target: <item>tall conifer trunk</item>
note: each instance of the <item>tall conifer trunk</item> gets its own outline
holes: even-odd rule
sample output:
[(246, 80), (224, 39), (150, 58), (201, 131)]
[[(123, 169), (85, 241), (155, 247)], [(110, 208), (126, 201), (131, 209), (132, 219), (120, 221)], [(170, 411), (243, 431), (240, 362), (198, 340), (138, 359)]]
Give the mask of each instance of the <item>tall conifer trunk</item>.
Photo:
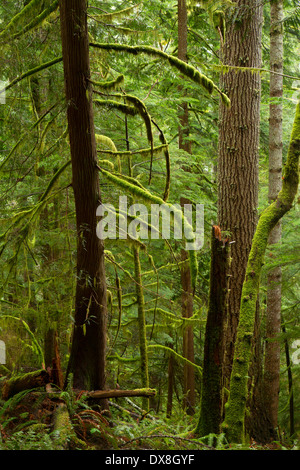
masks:
[[(182, 316), (189, 318), (193, 315), (193, 292), (191, 280), (190, 266), (187, 261), (189, 256), (186, 251), (182, 249), (181, 254), (181, 259), (184, 263), (182, 264), (181, 271), (182, 297)], [(178, 0), (178, 58), (187, 63), (187, 9), (186, 0)], [(194, 414), (195, 398), (195, 375), (194, 368), (189, 364), (184, 364), (184, 397), (183, 404), (184, 408), (188, 414)], [(189, 131), (189, 126), (188, 103), (184, 101), (180, 104), (179, 111), (179, 148), (191, 154), (191, 143), (188, 139)], [(194, 362), (194, 336), (192, 327), (188, 326), (184, 331), (183, 336), (183, 356), (191, 362)], [(181, 197), (181, 205), (190, 203), (190, 201)], [(184, 89), (180, 86), (179, 90), (184, 93)]]
[(104, 389), (105, 385), (106, 318), (106, 286), (104, 262), (104, 251), (103, 242), (96, 236), (96, 209), (101, 202), (98, 171), (96, 167), (97, 159), (92, 100), (92, 92), (90, 84), (89, 46), (87, 24), (87, 0), (60, 0), (61, 31), (67, 110), (72, 167), (72, 183), (75, 201), (77, 230), (77, 277), (75, 307), (75, 320), (70, 358), (66, 375), (73, 374), (73, 387), (88, 390)]
[[(269, 140), (269, 203), (275, 200), (282, 186), (282, 102), (275, 101), (282, 98), (283, 90), (283, 41), (283, 5), (282, 0), (273, 0), (270, 6), (271, 10), (270, 49), (270, 69), (276, 73), (270, 75), (270, 99)], [(264, 379), (264, 406), (270, 419), (272, 428), (270, 438), (273, 438), (274, 431), (277, 427), (278, 423), (279, 383), (280, 365), (280, 342), (273, 340), (280, 335), (281, 327), (281, 267), (279, 265), (268, 273), (267, 307), (266, 318), (266, 339), (267, 337), (265, 356)], [(279, 243), (281, 239), (281, 223), (279, 222), (274, 228), (270, 234), (269, 241), (270, 249), (273, 244)]]
[[(222, 230), (230, 232), (230, 239), (235, 242), (231, 245), (230, 287), (228, 298), (226, 351), (224, 363), (225, 380), (227, 385), (230, 377), (239, 315), (241, 294), (247, 261), (257, 221), (258, 189), (258, 164), (260, 121), (260, 75), (249, 71), (242, 71), (231, 70), (221, 77), (221, 86), (231, 101), (231, 108), (226, 108), (222, 102), (220, 106), (219, 129), (218, 185), (218, 223)], [(262, 6), (254, 0), (239, 0), (229, 11), (227, 19), (227, 26), (224, 45), (221, 49), (222, 62), (226, 65), (238, 67), (261, 67), (261, 59)]]

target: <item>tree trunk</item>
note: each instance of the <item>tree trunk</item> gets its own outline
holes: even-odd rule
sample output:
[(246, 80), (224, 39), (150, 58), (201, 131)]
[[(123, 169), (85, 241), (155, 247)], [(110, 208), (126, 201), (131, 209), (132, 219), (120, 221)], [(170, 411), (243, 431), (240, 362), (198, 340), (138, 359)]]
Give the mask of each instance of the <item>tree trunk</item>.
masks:
[[(269, 140), (269, 203), (275, 200), (282, 186), (282, 110), (283, 78), (283, 55), (283, 5), (282, 0), (275, 0), (270, 3), (271, 13), (270, 46), (270, 70), (280, 74), (270, 74), (270, 99)], [(280, 366), (280, 342), (273, 340), (279, 336), (281, 328), (281, 267), (279, 266), (268, 272), (267, 308), (266, 315), (266, 344), (264, 374), (264, 405), (270, 418), (272, 429), (270, 435), (270, 440), (274, 439), (274, 431), (277, 427), (278, 423), (278, 413)], [(281, 239), (281, 223), (279, 222), (274, 228), (270, 234), (269, 241), (269, 245), (279, 243)]]
[[(290, 437), (294, 436), (295, 430), (295, 424), (294, 403), (294, 399), (293, 378), (291, 366), (290, 354), (289, 345), (287, 337), (285, 337), (284, 342), (286, 361), (286, 365), (288, 377), (288, 381), (289, 403), (289, 413), (290, 433)], [(286, 333), (284, 319), (282, 319), (282, 331), (285, 335)]]
[(226, 409), (223, 428), (229, 442), (242, 442), (244, 438), (244, 425), (247, 396), (247, 386), (251, 352), (251, 346), (254, 329), (256, 305), (259, 288), (260, 276), (270, 233), (278, 222), (291, 208), (298, 189), (299, 177), (300, 135), (300, 103), (298, 103), (284, 173), (282, 188), (276, 200), (265, 209), (260, 216), (253, 240), (247, 266), (241, 299), (239, 326), (238, 327), (230, 385), (230, 394)]
[[(139, 254), (139, 247), (133, 247), (133, 251), (135, 271), (136, 289), (138, 309), (138, 323), (139, 335), (140, 357), (140, 365), (141, 381), (142, 387), (147, 388), (149, 387), (149, 380), (148, 357), (148, 353), (146, 331), (146, 325), (144, 303), (144, 298), (142, 282), (141, 270)], [(143, 406), (145, 410), (149, 410), (149, 401), (146, 397), (143, 400)]]
[(205, 436), (211, 433), (219, 434), (222, 420), (223, 397), (222, 390), (222, 370), (224, 351), (224, 328), (226, 317), (226, 301), (228, 294), (228, 288), (227, 277), (229, 258), (229, 246), (228, 241), (222, 240), (219, 227), (214, 226), (212, 229), (211, 246), (210, 287), (208, 311), (206, 325), (203, 368), (202, 375), (202, 390), (200, 406), (200, 417), (197, 428), (197, 434), (200, 436)]
[[(191, 278), (190, 266), (188, 262), (188, 256), (186, 251), (182, 250), (181, 255), (181, 260), (185, 261), (181, 268), (182, 299), (182, 318), (190, 318), (193, 314), (193, 292)], [(187, 363), (184, 363), (184, 400), (183, 404), (186, 411), (190, 415), (194, 414), (195, 400), (195, 372), (194, 367)], [(187, 326), (184, 330), (183, 335), (183, 357), (194, 363), (194, 340), (193, 329), (191, 326)]]
[[(188, 318), (192, 317), (193, 311), (193, 292), (191, 278), (190, 268), (188, 263), (183, 263), (181, 271), (182, 297), (182, 316)], [(178, 0), (178, 58), (187, 63), (187, 9), (186, 0)], [(195, 379), (194, 368), (188, 364), (184, 364), (184, 394), (183, 407), (188, 414), (194, 414), (195, 400)], [(191, 143), (188, 139), (189, 133), (189, 126), (188, 103), (184, 100), (179, 107), (179, 149), (185, 150), (186, 152), (191, 153)], [(183, 357), (187, 358), (189, 361), (194, 362), (194, 337), (192, 327), (187, 327), (183, 334)], [(186, 261), (188, 257), (186, 252), (182, 249), (181, 256), (181, 260)], [(191, 203), (191, 201), (182, 199), (180, 200), (181, 205)], [(179, 91), (186, 95), (183, 87), (179, 87)]]
[(89, 45), (87, 25), (87, 0), (65, 0), (60, 2), (61, 33), (65, 83), (65, 90), (68, 107), (67, 111), (72, 167), (72, 183), (75, 201), (77, 232), (77, 278), (75, 304), (75, 321), (70, 358), (67, 370), (67, 376), (73, 374), (73, 387), (85, 390), (105, 389), (106, 322), (107, 311), (106, 300), (106, 284), (104, 262), (104, 249), (103, 242), (96, 236), (96, 210), (101, 202), (98, 172), (96, 168), (97, 160), (97, 154), (94, 127), (92, 92), (90, 84)]
[[(188, 35), (187, 26), (187, 11), (186, 0), (178, 0), (178, 58), (187, 63), (187, 33)], [(188, 139), (189, 133), (189, 123), (188, 108), (188, 104), (185, 100), (180, 106), (179, 115), (179, 148), (184, 150), (189, 153), (191, 153), (191, 143)], [(179, 91), (183, 91), (183, 87), (179, 87)]]
[[(167, 405), (166, 416), (167, 418), (171, 418), (173, 405), (173, 397), (174, 377), (174, 359), (173, 354), (169, 354), (168, 361), (168, 388)], [(172, 348), (172, 346), (170, 343), (169, 347)]]
[(44, 386), (50, 382), (50, 377), (47, 371), (43, 369), (14, 377), (7, 380), (2, 384), (2, 399), (7, 400), (11, 397), (22, 391), (29, 390), (34, 388), (38, 388)]
[[(260, 74), (249, 71), (241, 71), (231, 70), (221, 77), (221, 87), (231, 100), (231, 107), (227, 108), (221, 102), (219, 122), (218, 188), (218, 223), (222, 231), (230, 231), (230, 237), (235, 243), (231, 245), (230, 288), (228, 299), (226, 346), (224, 365), (224, 374), (228, 385), (232, 364), (236, 334), (239, 318), (240, 301), (243, 282), (248, 258), (257, 221), (258, 189), (258, 165), (260, 122)], [(238, 67), (261, 67), (261, 50), (262, 6), (253, 0), (239, 0), (229, 12), (224, 46), (220, 48), (223, 64)]]

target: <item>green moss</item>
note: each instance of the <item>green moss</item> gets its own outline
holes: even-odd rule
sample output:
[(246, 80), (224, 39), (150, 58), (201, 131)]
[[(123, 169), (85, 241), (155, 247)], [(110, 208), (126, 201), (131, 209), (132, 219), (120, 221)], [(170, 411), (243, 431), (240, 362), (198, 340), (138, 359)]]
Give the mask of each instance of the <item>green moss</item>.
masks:
[(5, 91), (9, 89), (21, 81), (26, 78), (34, 75), (40, 72), (41, 71), (51, 67), (56, 64), (62, 62), (62, 57), (58, 57), (58, 58), (52, 60), (46, 63), (44, 63), (34, 68), (29, 70), (22, 74), (18, 77), (13, 80), (6, 86), (2, 89), (0, 91), (1, 92)]
[[(143, 200), (147, 203), (151, 203), (160, 205), (164, 205), (164, 204), (170, 208), (174, 209), (174, 218), (180, 219), (182, 220), (184, 216), (182, 211), (165, 202), (159, 197), (154, 195), (140, 185), (138, 186), (135, 180), (130, 179), (134, 181), (128, 181), (130, 177), (127, 177), (127, 182), (124, 178), (124, 176), (116, 175), (109, 172), (104, 169), (99, 167), (99, 170), (111, 181), (118, 186), (122, 188), (128, 192), (132, 195)], [(189, 250), (189, 259), (191, 271), (191, 280), (193, 289), (195, 289), (198, 273), (197, 250)], [(184, 220), (186, 233), (188, 232), (191, 233), (193, 229), (186, 220)]]
[(161, 58), (169, 62), (170, 65), (178, 70), (182, 74), (201, 86), (210, 94), (215, 90), (219, 93), (224, 104), (228, 106), (230, 105), (230, 99), (216, 86), (212, 80), (208, 78), (191, 65), (183, 61), (156, 48), (150, 46), (144, 45), (132, 46), (124, 44), (119, 44), (109, 43), (105, 44), (97, 43), (90, 43), (90, 46), (97, 48), (120, 52), (127, 52), (136, 55), (142, 53)]
[(115, 80), (105, 81), (99, 82), (91, 80), (90, 80), (92, 84), (96, 86), (104, 91), (111, 91), (115, 90), (121, 86), (124, 82), (124, 75), (119, 75)]
[(9, 39), (17, 39), (19, 38), (28, 32), (33, 30), (40, 26), (51, 14), (57, 10), (59, 5), (59, 1), (55, 0), (49, 7), (42, 11), (41, 15), (36, 16), (25, 26), (23, 30), (16, 33)]
[(15, 32), (18, 27), (21, 27), (33, 18), (36, 14), (39, 8), (40, 8), (41, 0), (33, 0), (27, 4), (21, 11), (14, 16), (5, 28), (1, 31), (0, 36), (0, 41), (9, 37)]
[[(246, 408), (248, 372), (250, 364), (251, 352), (251, 340), (254, 329), (256, 305), (261, 270), (270, 232), (280, 219), (291, 207), (297, 191), (299, 178), (300, 132), (300, 104), (298, 103), (290, 141), (282, 188), (276, 200), (263, 211), (258, 222), (248, 260), (245, 279), (243, 286), (240, 310), (240, 316), (236, 340), (229, 399), (225, 414), (225, 419), (223, 426), (229, 442), (242, 442), (244, 438), (243, 431)], [(240, 357), (244, 358), (243, 362), (236, 360)], [(250, 274), (254, 272), (255, 276)]]

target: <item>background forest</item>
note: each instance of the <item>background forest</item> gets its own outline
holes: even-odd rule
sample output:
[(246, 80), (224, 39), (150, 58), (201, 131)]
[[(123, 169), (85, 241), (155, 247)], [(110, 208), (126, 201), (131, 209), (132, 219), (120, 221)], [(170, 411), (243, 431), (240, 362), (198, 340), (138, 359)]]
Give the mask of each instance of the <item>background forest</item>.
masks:
[[(74, 197), (74, 140), (79, 129), (70, 131), (68, 90), (66, 49), (62, 50), (64, 10), (56, 0), (2, 1), (0, 7), (0, 88), (6, 91), (0, 95), (0, 266), (0, 338), (6, 344), (6, 363), (0, 365), (1, 383), (6, 383), (0, 410), (1, 449), (47, 448), (64, 445), (49, 437), (53, 429), (50, 400), (25, 389), (10, 393), (7, 380), (45, 369), (51, 374), (52, 392), (65, 404), (80, 443), (73, 444), (79, 448), (89, 432), (99, 447), (97, 436), (102, 438), (101, 448), (136, 448), (139, 442), (150, 448), (226, 448), (230, 442), (244, 448), (257, 445), (289, 448), (298, 446), (300, 428), (299, 201), (296, 194), (279, 224), (280, 235), (269, 240), (259, 278), (250, 355), (235, 360), (250, 366), (244, 374), (246, 388), (237, 399), (243, 405), (242, 418), (225, 417), (226, 404), (232, 410), (235, 397), (230, 381), (236, 334), (233, 320), (238, 315), (250, 248), (259, 216), (277, 196), (284, 179), (281, 172), (292, 155), (291, 136), (299, 140), (299, 111), (294, 125), (300, 79), (299, 44), (300, 6), (298, 0), (220, 2), (168, 1), (153, 0), (134, 2), (89, 0), (87, 7), (90, 76), (84, 94), (89, 103), (92, 89), (93, 115), (101, 202), (119, 207), (119, 195), (137, 203), (204, 204), (204, 243), (200, 251), (185, 252), (185, 240), (152, 240), (104, 240), (107, 317), (102, 329), (106, 339), (104, 379), (87, 378), (81, 369), (100, 368), (97, 353), (84, 356), (83, 349), (73, 350), (78, 319), (78, 261), (79, 243), (85, 248), (85, 229), (78, 229), (79, 204)], [(87, 405), (81, 395), (74, 395), (73, 388), (82, 391), (105, 390), (147, 390), (142, 397), (109, 398), (110, 416), (103, 411), (108, 402)], [(91, 296), (86, 301), (80, 333), (93, 346), (89, 331), (99, 328), (93, 316)], [(238, 56), (236, 30), (254, 44), (245, 57)], [(282, 47), (281, 69), (271, 55), (275, 35)], [(240, 176), (235, 181), (233, 160), (239, 164)], [(242, 29), (253, 21), (262, 31)], [(272, 95), (272, 78), (281, 79)], [(82, 215), (91, 207), (82, 199)], [(83, 282), (92, 289), (93, 279), (86, 277)], [(34, 410), (44, 410), (42, 423)], [(277, 162), (270, 159), (276, 149)], [(235, 140), (234, 131), (244, 136)], [(280, 16), (274, 17), (274, 3)], [(75, 66), (73, 75), (82, 76)], [(53, 427), (60, 430), (57, 418)], [(229, 55), (237, 54), (235, 62)]]

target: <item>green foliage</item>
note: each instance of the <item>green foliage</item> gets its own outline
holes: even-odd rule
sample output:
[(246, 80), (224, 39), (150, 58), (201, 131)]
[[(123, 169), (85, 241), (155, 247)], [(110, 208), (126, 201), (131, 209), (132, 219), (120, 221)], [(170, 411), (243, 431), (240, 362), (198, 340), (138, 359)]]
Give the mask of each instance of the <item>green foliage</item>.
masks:
[[(200, 253), (190, 253), (194, 290), (194, 312), (190, 319), (182, 318), (182, 289), (180, 275), (182, 243), (176, 240), (105, 240), (107, 282), (109, 291), (107, 376), (108, 387), (135, 388), (140, 386), (140, 360), (138, 326), (138, 304), (132, 247), (139, 246), (145, 312), (150, 386), (157, 389), (159, 395), (150, 401), (149, 417), (138, 411), (138, 418), (131, 415), (141, 404), (140, 399), (118, 401), (128, 412), (111, 408), (115, 428), (113, 433), (99, 415), (92, 416), (84, 398), (78, 400), (69, 387), (60, 394), (79, 430), (84, 434), (90, 421), (93, 437), (106, 435), (105, 447), (126, 449), (147, 446), (154, 449), (210, 449), (214, 442), (219, 450), (229, 448), (223, 435), (194, 439), (192, 433), (196, 422), (182, 411), (184, 361), (182, 334), (187, 325), (192, 325), (195, 337), (196, 396), (200, 396), (204, 337), (209, 283), (210, 239), (210, 223), (216, 223), (217, 190), (218, 116), (219, 98), (229, 105), (227, 98), (217, 85), (221, 74), (230, 70), (220, 63), (220, 36), (213, 23), (223, 31), (223, 13), (230, 2), (190, 2), (188, 20), (188, 65), (177, 59), (177, 4), (167, 1), (154, 0), (137, 4), (89, 1), (88, 14), (90, 41), (90, 58), (100, 183), (103, 202), (117, 206), (119, 196), (125, 194), (147, 204), (178, 204), (181, 197), (205, 205), (205, 241)], [(6, 104), (0, 104), (1, 139), (0, 144), (0, 268), (0, 336), (7, 344), (7, 370), (14, 373), (38, 366), (45, 360), (48, 348), (46, 339), (51, 331), (57, 331), (63, 371), (67, 363), (74, 319), (74, 301), (76, 277), (76, 218), (72, 184), (64, 91), (59, 25), (56, 0), (44, 2), (33, 0), (17, 12), (16, 2), (8, 1), (0, 5), (1, 26), (0, 41), (3, 52), (0, 59), (1, 88), (5, 90)], [(282, 307), (287, 329), (281, 340), (287, 339), (290, 346), (299, 336), (299, 263), (296, 238), (299, 222), (298, 202), (296, 201), (283, 223), (282, 245), (272, 248), (263, 268), (260, 292), (262, 310), (264, 306), (267, 270), (280, 263), (283, 271)], [(284, 135), (284, 164), (294, 111), (295, 78), (299, 77), (298, 62), (299, 49), (297, 33), (298, 5), (288, 1), (285, 20)], [(267, 206), (267, 192), (269, 79), (268, 66), (269, 24), (269, 4), (265, 6), (263, 69), (250, 71), (262, 74), (262, 115), (260, 161), (260, 211)], [(56, 439), (48, 431), (30, 427), (30, 418), (24, 416), (23, 428), (0, 444), (1, 449), (49, 449)], [(179, 108), (185, 101), (188, 106), (192, 155), (178, 149)], [(280, 426), (288, 431), (288, 388), (284, 353), (282, 356), (280, 407)], [(169, 355), (173, 356), (175, 369), (172, 418), (166, 418)], [(6, 430), (11, 422), (3, 413), (21, 402), (21, 394), (1, 408), (1, 424)], [(299, 431), (298, 367), (292, 365), (295, 391), (296, 427)], [(245, 67), (236, 69), (236, 74), (250, 70)]]

